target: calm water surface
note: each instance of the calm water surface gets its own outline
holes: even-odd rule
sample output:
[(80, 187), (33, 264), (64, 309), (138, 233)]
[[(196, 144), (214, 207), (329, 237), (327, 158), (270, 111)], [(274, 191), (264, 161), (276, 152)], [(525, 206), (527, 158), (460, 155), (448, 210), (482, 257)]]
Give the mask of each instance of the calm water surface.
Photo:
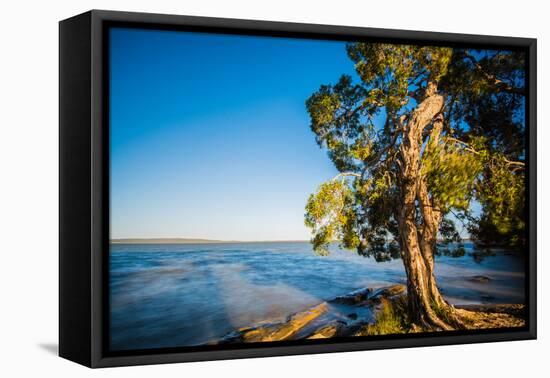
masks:
[[(218, 339), (232, 330), (264, 320), (281, 317), (359, 288), (382, 286), (406, 281), (401, 260), (378, 263), (373, 259), (358, 256), (352, 252), (334, 249), (329, 257), (320, 257), (314, 254), (309, 243), (247, 243), (184, 245), (155, 245), (111, 244), (110, 270), (111, 348), (115, 350), (186, 346), (199, 344)], [(524, 303), (524, 258), (520, 255), (502, 251), (493, 251), (492, 255), (480, 258), (470, 244), (466, 244), (466, 254), (461, 257), (440, 256), (436, 258), (436, 273), (440, 287), (448, 300), (455, 304), (482, 303)], [(489, 277), (489, 282), (478, 282), (476, 276)]]

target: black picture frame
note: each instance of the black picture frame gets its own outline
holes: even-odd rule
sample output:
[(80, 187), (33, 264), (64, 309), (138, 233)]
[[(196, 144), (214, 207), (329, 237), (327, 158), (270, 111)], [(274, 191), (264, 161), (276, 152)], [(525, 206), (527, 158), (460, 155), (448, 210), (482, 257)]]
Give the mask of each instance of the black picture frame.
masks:
[[(199, 17), (92, 10), (59, 23), (59, 97), (60, 153), (59, 200), (60, 206), (59, 253), (59, 356), (90, 367), (102, 367), (289, 355), (457, 344), (536, 339), (536, 57), (536, 39), (396, 30)], [(165, 349), (151, 351), (109, 352), (107, 342), (108, 320), (109, 182), (109, 146), (108, 29), (112, 26), (138, 27), (148, 29), (183, 30), (230, 34), (272, 36), (332, 40), (364, 40), (400, 43), (491, 48), (523, 49), (527, 54), (527, 83), (529, 95), (526, 114), (527, 152), (528, 250), (526, 280), (526, 308), (527, 324), (526, 328), (450, 332), (331, 340), (295, 343), (279, 342), (259, 344)]]

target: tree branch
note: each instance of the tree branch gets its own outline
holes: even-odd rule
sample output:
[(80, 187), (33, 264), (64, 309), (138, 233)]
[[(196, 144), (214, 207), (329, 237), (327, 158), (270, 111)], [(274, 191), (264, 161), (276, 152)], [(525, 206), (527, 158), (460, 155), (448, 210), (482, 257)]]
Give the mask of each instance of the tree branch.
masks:
[(368, 165), (374, 165), (378, 163), (384, 154), (391, 150), (397, 141), (399, 134), (404, 128), (403, 123), (407, 117), (407, 115), (402, 115), (398, 120), (398, 127), (394, 130), (392, 138), (390, 142), (386, 147), (379, 151), (380, 152), (374, 156), (376, 157), (366, 159), (365, 163), (368, 167)]
[(445, 139), (445, 140), (450, 141), (463, 146), (465, 151), (467, 151), (477, 155), (480, 155), (480, 153), (474, 149), (467, 143), (453, 137), (446, 136)]
[(352, 172), (342, 172), (338, 174), (332, 179), (332, 181), (336, 181), (339, 177), (346, 177), (350, 176), (355, 177), (362, 177), (362, 175), (358, 173)]
[[(455, 138), (446, 136), (445, 139), (447, 140), (463, 146), (465, 151), (467, 151), (477, 155), (481, 154), (477, 151), (467, 143)], [(524, 168), (525, 167), (525, 163), (521, 161), (513, 161), (503, 156), (503, 159), (506, 164)]]
[(467, 230), (468, 228), (468, 226), (461, 217), (457, 214), (450, 208), (449, 211), (458, 221), (462, 224), (463, 228)]
[(488, 73), (484, 69), (474, 57), (466, 51), (464, 51), (464, 56), (472, 63), (479, 73), (483, 75), (490, 84), (495, 86), (498, 90), (509, 93), (521, 95), (525, 96), (525, 90), (522, 88), (515, 87), (509, 84), (498, 78), (494, 75)]

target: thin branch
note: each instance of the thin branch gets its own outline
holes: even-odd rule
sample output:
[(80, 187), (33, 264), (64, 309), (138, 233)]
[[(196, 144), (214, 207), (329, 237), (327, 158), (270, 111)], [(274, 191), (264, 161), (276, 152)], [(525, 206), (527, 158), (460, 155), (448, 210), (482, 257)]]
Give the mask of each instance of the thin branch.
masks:
[(471, 61), (471, 62), (475, 67), (478, 71), (480, 73), (485, 77), (488, 82), (496, 87), (500, 90), (514, 94), (525, 95), (525, 90), (522, 88), (518, 88), (511, 85), (498, 78), (494, 75), (488, 73), (484, 69), (479, 63), (472, 55), (465, 51), (464, 56)]
[(525, 167), (525, 163), (521, 161), (512, 161), (508, 159), (505, 157), (503, 157), (503, 160), (509, 165), (515, 165), (519, 167)]
[(448, 136), (444, 138), (449, 141), (454, 142), (463, 146), (465, 151), (467, 151), (477, 155), (480, 155), (480, 153), (474, 149), (467, 143), (453, 137), (450, 137)]
[(468, 226), (461, 217), (456, 214), (452, 209), (449, 209), (449, 212), (454, 215), (457, 220), (459, 220), (463, 227), (463, 228), (467, 229), (468, 227)]
[[(463, 146), (465, 151), (467, 151), (477, 155), (481, 154), (477, 151), (467, 143), (455, 138), (446, 136), (445, 139), (449, 141), (454, 142)], [(525, 163), (521, 161), (514, 161), (510, 160), (505, 157), (503, 157), (504, 162), (508, 165), (514, 165), (518, 167), (525, 167)]]
[(362, 175), (358, 173), (352, 172), (342, 172), (338, 174), (332, 179), (332, 181), (336, 181), (339, 177), (346, 177), (350, 176), (355, 177), (362, 177)]
[(403, 123), (407, 116), (402, 114), (398, 121), (398, 127), (394, 130), (392, 138), (389, 144), (378, 153), (373, 158), (369, 158), (365, 161), (366, 165), (374, 165), (378, 163), (381, 159), (383, 155), (392, 149), (397, 141), (400, 132), (404, 130)]

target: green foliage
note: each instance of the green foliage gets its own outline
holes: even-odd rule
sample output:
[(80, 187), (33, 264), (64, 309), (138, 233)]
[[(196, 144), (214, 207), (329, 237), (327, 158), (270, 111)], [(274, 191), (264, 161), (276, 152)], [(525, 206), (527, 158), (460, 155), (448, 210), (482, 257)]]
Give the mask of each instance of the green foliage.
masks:
[(496, 245), (522, 248), (526, 242), (525, 205), (525, 172), (521, 169), (512, 170), (501, 154), (492, 158), (487, 168), (483, 173), (483, 179), (477, 189), (480, 200), (483, 206), (483, 214), (471, 224), (469, 231), (480, 245)]
[(381, 309), (377, 315), (374, 323), (367, 326), (366, 331), (366, 335), (380, 335), (399, 334), (406, 333), (410, 327), (407, 320), (408, 319), (405, 302), (402, 299), (390, 300), (382, 298), (381, 303)]
[(375, 111), (372, 107), (367, 109), (364, 103), (365, 108), (359, 107), (354, 112), (354, 108), (365, 96), (365, 91), (361, 86), (352, 84), (352, 77), (344, 75), (335, 86), (328, 86), (324, 85), (305, 102), (311, 118), (311, 127), (316, 136), (317, 143), (322, 147), (326, 147), (333, 162), (339, 171), (352, 170), (358, 166), (353, 156), (365, 156), (365, 152), (368, 145), (367, 131), (372, 125), (364, 125), (361, 121), (366, 112)]
[(445, 73), (453, 51), (449, 48), (431, 47), (422, 47), (411, 45), (402, 45), (367, 43), (354, 43), (348, 45), (348, 55), (355, 63), (356, 70), (363, 82), (370, 90), (365, 99), (366, 103), (374, 104), (379, 107), (385, 107), (388, 113), (398, 112), (404, 104), (408, 103), (411, 89), (429, 81), (438, 81)]
[(439, 235), (441, 236), (442, 240), (445, 244), (456, 243), (460, 242), (461, 238), (459, 232), (457, 231), (455, 223), (451, 220), (447, 218), (443, 218), (439, 226)]
[(353, 200), (352, 193), (345, 181), (338, 181), (334, 180), (320, 185), (317, 192), (309, 197), (306, 207), (305, 224), (313, 230), (314, 235), (312, 242), (315, 251), (321, 255), (327, 255), (329, 252), (328, 247), (331, 242), (337, 240), (341, 240), (341, 245), (346, 248), (356, 248), (359, 242), (355, 226), (355, 214), (352, 208)]
[(372, 173), (370, 178), (363, 180), (356, 180), (353, 191), (356, 203), (369, 205), (360, 207), (357, 211), (359, 217), (358, 228), (360, 231), (360, 238), (361, 242), (358, 246), (357, 251), (360, 255), (367, 257), (374, 257), (377, 262), (390, 260), (399, 257), (399, 247), (396, 241), (398, 236), (397, 223), (394, 216), (397, 210), (398, 198), (398, 192), (395, 180), (391, 174), (383, 169)]
[(522, 249), (526, 244), (525, 223), (525, 188), (524, 184), (525, 174), (524, 168), (517, 165), (511, 165), (505, 161), (524, 161), (525, 154), (525, 53), (520, 51), (475, 51), (458, 49), (454, 52), (448, 73), (439, 85), (453, 95), (453, 101), (448, 108), (447, 117), (453, 122), (455, 136), (460, 139), (479, 137), (479, 143), (475, 148), (486, 152), (483, 170), (476, 185), (476, 199), (482, 206), (482, 214), (474, 219), (470, 219), (469, 230), (476, 243), (485, 246), (497, 245)]
[(474, 194), (474, 186), (480, 174), (484, 164), (486, 152), (477, 151), (474, 153), (464, 148), (461, 144), (450, 140), (449, 142), (440, 144), (428, 149), (422, 160), (422, 174), (425, 176), (432, 195), (441, 210), (446, 213), (453, 209), (467, 211)]
[[(453, 257), (461, 257), (465, 255), (465, 250), (463, 242), (462, 244), (462, 239), (458, 231), (457, 231), (455, 222), (447, 218), (443, 218), (439, 226), (439, 232), (440, 240), (434, 253), (439, 256), (441, 255)], [(464, 221), (464, 217), (460, 215), (461, 213), (456, 214), (456, 215), (460, 221)]]

